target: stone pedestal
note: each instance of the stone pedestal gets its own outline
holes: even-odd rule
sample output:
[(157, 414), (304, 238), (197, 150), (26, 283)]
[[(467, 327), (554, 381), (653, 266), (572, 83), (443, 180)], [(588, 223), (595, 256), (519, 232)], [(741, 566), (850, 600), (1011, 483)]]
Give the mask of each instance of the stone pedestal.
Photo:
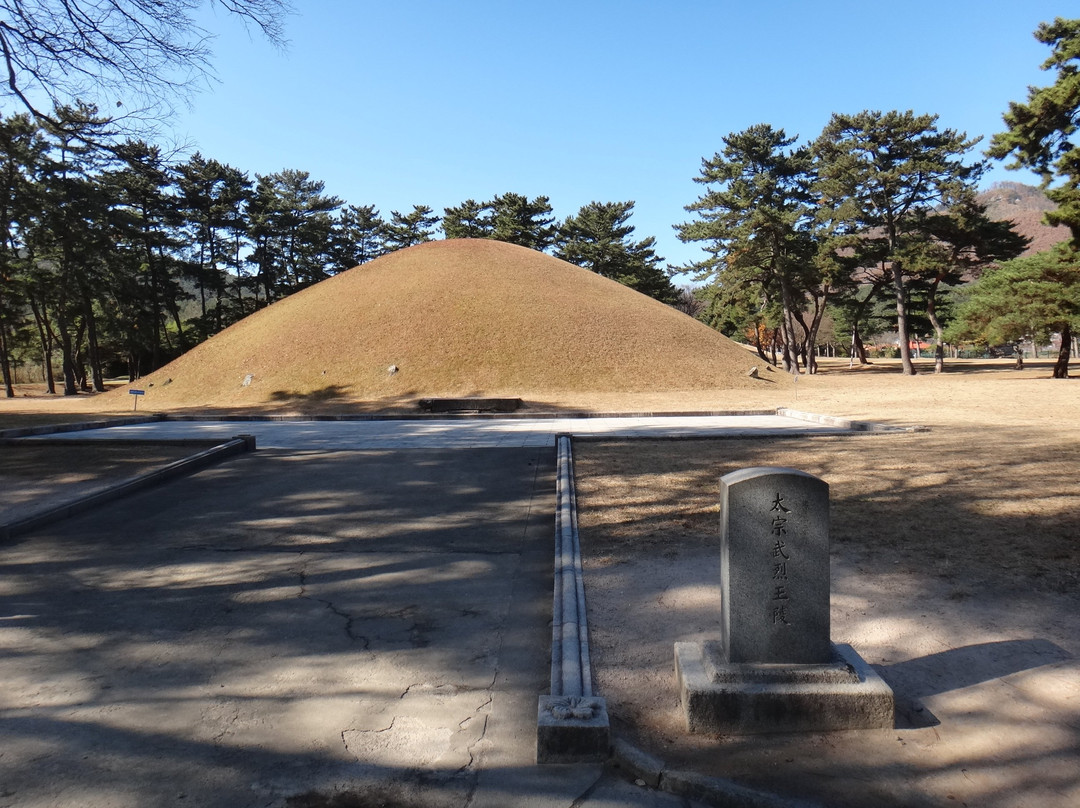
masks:
[(757, 467), (726, 474), (720, 481), (721, 638), (717, 643), (675, 643), (676, 677), (689, 732), (757, 733), (891, 727), (894, 721), (892, 689), (848, 646), (830, 642), (829, 487), (825, 482), (805, 472), (783, 467)]
[(815, 664), (755, 663), (724, 663), (722, 647), (716, 643), (675, 643), (675, 665), (679, 697), (684, 709), (687, 729), (693, 733), (750, 734), (772, 732), (822, 731), (879, 728), (892, 728), (894, 720), (893, 692), (874, 670), (848, 645), (834, 644), (831, 662)]
[(578, 697), (540, 696), (537, 719), (537, 763), (544, 764), (602, 762), (609, 757), (609, 721), (605, 700), (597, 697)]

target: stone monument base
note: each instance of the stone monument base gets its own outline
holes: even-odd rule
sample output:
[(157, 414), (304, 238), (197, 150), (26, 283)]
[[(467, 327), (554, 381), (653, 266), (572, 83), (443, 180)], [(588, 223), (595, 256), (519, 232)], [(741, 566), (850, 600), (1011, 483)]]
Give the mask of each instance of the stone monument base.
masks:
[(719, 643), (682, 643), (675, 643), (675, 668), (680, 700), (685, 713), (687, 729), (693, 733), (724, 733), (741, 734), (883, 728), (892, 728), (894, 724), (894, 703), (892, 690), (881, 678), (849, 645), (833, 644), (834, 661), (823, 664), (725, 663)]

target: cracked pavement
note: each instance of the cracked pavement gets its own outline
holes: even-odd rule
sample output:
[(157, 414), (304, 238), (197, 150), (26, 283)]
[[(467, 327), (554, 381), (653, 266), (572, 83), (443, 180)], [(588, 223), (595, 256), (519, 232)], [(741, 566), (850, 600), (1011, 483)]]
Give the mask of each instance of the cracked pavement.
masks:
[(45, 528), (0, 549), (0, 806), (317, 806), (348, 794), (402, 806), (599, 805), (626, 785), (593, 767), (535, 767), (536, 697), (548, 691), (555, 454), (548, 446), (523, 448), (336, 451), (260, 451)]

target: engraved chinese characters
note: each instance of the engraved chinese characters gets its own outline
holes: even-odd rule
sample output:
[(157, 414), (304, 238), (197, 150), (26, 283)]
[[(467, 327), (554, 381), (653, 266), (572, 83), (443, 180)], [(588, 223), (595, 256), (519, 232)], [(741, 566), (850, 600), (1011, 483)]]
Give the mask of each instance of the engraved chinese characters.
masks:
[(726, 663), (826, 663), (832, 658), (829, 630), (829, 487), (824, 481), (807, 473), (788, 468), (756, 467), (728, 474), (721, 478), (721, 602), (722, 645)]
[(788, 625), (787, 612), (789, 596), (786, 587), (787, 576), (787, 562), (791, 560), (786, 551), (787, 519), (783, 514), (789, 514), (791, 510), (783, 505), (784, 498), (778, 491), (769, 512), (776, 514), (772, 518), (772, 532), (777, 537), (772, 552), (772, 579), (775, 583), (775, 589), (771, 604), (772, 622)]

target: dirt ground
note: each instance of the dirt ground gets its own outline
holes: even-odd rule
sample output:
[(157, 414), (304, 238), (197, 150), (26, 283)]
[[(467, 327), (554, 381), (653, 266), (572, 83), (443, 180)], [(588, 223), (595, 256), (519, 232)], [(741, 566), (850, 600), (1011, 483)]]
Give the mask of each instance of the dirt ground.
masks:
[[(1049, 361), (1029, 362), (1026, 371), (1013, 371), (1011, 360), (950, 363), (948, 373), (900, 377), (895, 362), (881, 361), (861, 370), (835, 360), (826, 362), (822, 373), (760, 392), (723, 390), (659, 394), (571, 394), (526, 398), (534, 409), (671, 412), (778, 407), (930, 429), (906, 434), (771, 440), (575, 442), (575, 459), (595, 677), (618, 730), (672, 764), (839, 806), (956, 806), (1072, 808), (1080, 803), (1080, 495), (1080, 381), (1050, 379)], [(895, 689), (898, 704), (897, 729), (793, 736), (690, 736), (683, 730), (674, 688), (672, 649), (675, 641), (716, 639), (719, 635), (719, 588), (716, 550), (718, 478), (726, 472), (752, 465), (787, 465), (818, 475), (832, 486), (832, 638), (852, 645)], [(0, 401), (0, 428), (31, 420), (78, 419), (99, 411), (92, 396), (67, 400), (33, 394)], [(47, 466), (76, 474), (75, 454)], [(6, 466), (12, 451), (0, 445)]]
[[(617, 729), (674, 765), (840, 806), (1080, 806), (1080, 493), (1075, 482), (1080, 465), (1080, 382), (1039, 379), (1039, 372), (971, 369), (965, 373), (899, 378), (872, 370), (801, 379), (799, 409), (931, 428), (928, 432), (780, 440), (576, 442), (575, 459), (594, 671)], [(893, 686), (898, 706), (896, 730), (736, 737), (687, 735), (675, 693), (673, 642), (719, 639), (718, 480), (725, 473), (757, 464), (791, 466), (821, 476), (832, 488), (832, 640), (851, 644)]]

